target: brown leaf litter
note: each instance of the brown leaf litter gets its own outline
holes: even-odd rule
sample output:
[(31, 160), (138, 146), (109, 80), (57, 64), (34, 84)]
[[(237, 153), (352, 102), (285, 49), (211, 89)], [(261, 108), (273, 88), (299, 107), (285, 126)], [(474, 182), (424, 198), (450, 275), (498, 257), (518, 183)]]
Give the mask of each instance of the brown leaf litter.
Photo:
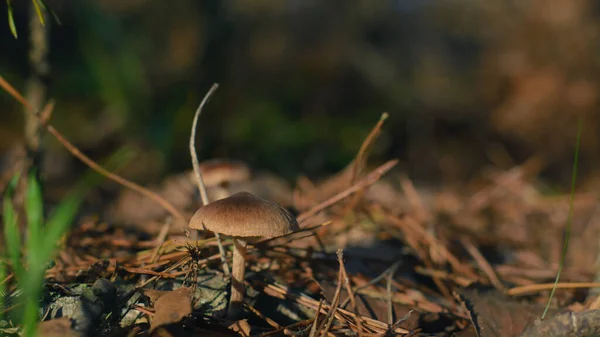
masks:
[[(515, 335), (542, 336), (558, 332), (564, 336), (597, 333), (598, 295), (586, 288), (594, 286), (600, 229), (596, 193), (576, 194), (573, 234), (561, 285), (552, 303), (554, 312), (563, 312), (540, 322), (536, 320), (548, 298), (547, 284), (555, 278), (562, 247), (562, 235), (568, 214), (568, 196), (546, 196), (536, 177), (543, 163), (535, 158), (509, 170), (490, 168), (465, 186), (433, 189), (415, 185), (400, 172), (389, 172), (399, 161), (392, 160), (373, 169), (367, 165), (369, 152), (385, 119), (384, 115), (366, 139), (354, 160), (341, 172), (330, 179), (314, 183), (307, 177), (300, 179), (293, 191), (285, 190), (273, 194), (287, 195), (300, 213), (297, 218), (302, 230), (286, 237), (256, 243), (248, 249), (251, 271), (246, 280), (248, 291), (245, 301), (245, 320), (233, 322), (223, 320), (217, 308), (227, 286), (212, 233), (199, 233), (198, 242), (181, 244), (182, 230), (196, 201), (193, 181), (188, 173), (170, 178), (154, 192), (106, 171), (80, 152), (49, 124), (43, 124), (73, 155), (106, 176), (140, 193), (145, 198), (121, 197), (112, 210), (122, 224), (87, 218), (70, 233), (53, 266), (46, 273), (48, 283), (66, 293), (79, 286), (83, 287), (101, 277), (120, 285), (126, 284), (134, 288), (121, 289), (119, 307), (105, 314), (106, 324), (125, 324), (118, 312), (133, 312), (134, 319), (126, 324), (130, 336), (150, 332), (156, 336), (190, 335), (199, 334), (258, 336), (284, 335), (309, 336), (407, 336), (412, 335), (511, 336)], [(67, 321), (48, 320), (42, 326), (68, 333)], [(236, 182), (220, 182), (215, 192), (231, 194)], [(0, 84), (24, 105), (29, 103), (0, 77)], [(4, 281), (8, 292), (16, 292), (14, 280), (10, 274)], [(153, 303), (152, 309), (145, 306), (138, 292), (143, 292)], [(253, 176), (242, 173), (242, 182), (252, 182)], [(139, 315), (151, 321), (150, 326), (137, 320)], [(167, 213), (174, 218), (171, 226), (166, 220)], [(111, 331), (112, 326), (104, 326), (98, 331)]]
[[(323, 298), (320, 302), (274, 282), (251, 281), (254, 289), (270, 297), (293, 302), (320, 313), (316, 318), (298, 322), (323, 333), (336, 335), (350, 329), (364, 335), (389, 333), (391, 328), (397, 334), (442, 328), (457, 331), (464, 329), (463, 335), (468, 337), (471, 327), (479, 326), (482, 335), (517, 335), (529, 325), (531, 330), (545, 297), (535, 297), (524, 303), (501, 294), (502, 289), (517, 285), (529, 285), (552, 278), (555, 271), (539, 258), (545, 250), (538, 246), (524, 244), (541, 233), (533, 229), (523, 228), (526, 234), (513, 236), (508, 240), (501, 234), (511, 232), (510, 226), (527, 226), (530, 222), (520, 218), (521, 214), (533, 213), (555, 223), (555, 228), (560, 228), (561, 217), (553, 216), (565, 199), (546, 199), (538, 193), (519, 195), (516, 185), (528, 184), (517, 167), (506, 178), (498, 177), (476, 186), (480, 189), (462, 201), (464, 193), (442, 191), (434, 198), (421, 199), (416, 187), (402, 176), (399, 184), (407, 197), (400, 208), (391, 210), (366, 198), (357, 199), (352, 208), (347, 209), (351, 194), (343, 195), (349, 188), (341, 189), (340, 199), (325, 198), (315, 203), (298, 217), (308, 223), (315, 220), (315, 215), (324, 219), (335, 219), (336, 224), (316, 228), (316, 234), (323, 247), (335, 247), (346, 232), (343, 227), (358, 228), (377, 225), (365, 231), (373, 233), (375, 242), (394, 240), (403, 244), (417, 260), (411, 262), (405, 259), (395, 273), (385, 272), (390, 265), (382, 256), (371, 261), (356, 259), (348, 252), (346, 262), (358, 263), (359, 274), (345, 268), (333, 274), (332, 263), (308, 237), (282, 246), (273, 241), (260, 259), (270, 261), (267, 268), (273, 272), (288, 270), (301, 261), (308, 261), (303, 273), (294, 272), (290, 280), (301, 278), (307, 281), (295, 284), (310, 284), (309, 279), (317, 277)], [(76, 237), (89, 238), (92, 231), (110, 233), (110, 226), (95, 224), (81, 227), (70, 235), (74, 243), (68, 249), (72, 251), (47, 273), (55, 279), (60, 274), (64, 283), (101, 262), (104, 275), (119, 273), (143, 275), (165, 279), (187, 275), (189, 271), (184, 268), (192, 262), (187, 252), (166, 241), (157, 256), (151, 248), (155, 240), (137, 241), (132, 238), (122, 240), (125, 233), (117, 229), (110, 235), (102, 237), (97, 253), (106, 256), (103, 260), (81, 253), (94, 246), (93, 240), (83, 245), (76, 245)], [(178, 290), (186, 294), (143, 291), (147, 296), (156, 297), (151, 330), (156, 332), (159, 325), (174, 324), (193, 313), (190, 291)], [(501, 242), (517, 252), (514, 259), (495, 262), (488, 259), (481, 249)], [(482, 228), (492, 229), (480, 215), (484, 213), (514, 216), (511, 221), (497, 223), (508, 228), (489, 233)], [(200, 268), (216, 264), (218, 257), (212, 240), (204, 243), (202, 258), (196, 262)], [(576, 263), (565, 270), (564, 279), (580, 280), (589, 279), (593, 270)], [(454, 293), (470, 285), (484, 285), (497, 288), (494, 293), (483, 295), (473, 293), (457, 299)], [(577, 206), (584, 215), (590, 204), (580, 197)], [(254, 327), (247, 322), (250, 329), (237, 329), (238, 334), (252, 334)], [(346, 241), (345, 250), (351, 251), (358, 238)], [(569, 290), (559, 295), (559, 301), (568, 300)], [(119, 249), (124, 251), (123, 257), (114, 257)], [(134, 256), (124, 252), (132, 249), (138, 251)], [(457, 201), (442, 201), (450, 195)], [(415, 275), (426, 281), (414, 282)], [(287, 327), (274, 324), (281, 332)], [(396, 253), (399, 259), (404, 253), (399, 249)], [(375, 178), (364, 182), (381, 181)], [(400, 326), (393, 325), (401, 318)], [(177, 300), (167, 301), (173, 295)], [(124, 242), (137, 242), (133, 246)], [(379, 281), (372, 282), (381, 274)]]
[[(459, 301), (452, 295), (454, 290), (478, 284), (502, 288), (511, 285), (529, 285), (553, 277), (553, 269), (543, 264), (543, 259), (524, 259), (528, 254), (533, 257), (541, 256), (539, 248), (518, 243), (539, 232), (529, 231), (520, 240), (518, 234), (506, 242), (500, 232), (496, 232), (494, 237), (482, 229), (480, 222), (473, 228), (468, 221), (482, 221), (472, 215), (492, 211), (505, 215), (533, 212), (548, 219), (555, 219), (557, 229), (562, 218), (548, 214), (549, 204), (554, 213), (556, 203), (565, 203), (564, 198), (551, 202), (534, 193), (527, 195), (528, 199), (506, 200), (518, 197), (513, 184), (524, 184), (524, 177), (515, 169), (509, 179), (494, 179), (488, 184), (478, 185), (480, 190), (465, 201), (454, 202), (461, 208), (452, 208), (447, 200), (440, 204), (439, 198), (421, 199), (409, 180), (399, 183), (412, 200), (405, 200), (403, 209), (393, 211), (364, 199), (358, 200), (353, 209), (347, 210), (343, 204), (350, 199), (343, 199), (318, 213), (322, 217), (336, 220), (342, 226), (351, 214), (355, 218), (353, 228), (371, 222), (378, 224), (378, 229), (374, 231), (375, 240), (397, 240), (404, 243), (418, 259), (419, 264), (403, 266), (402, 271), (390, 279), (391, 297), (387, 277), (378, 284), (368, 284), (373, 277), (345, 272), (354, 295), (349, 297), (347, 286), (327, 281), (335, 278), (327, 264), (310, 264), (320, 280), (325, 301), (320, 302), (291, 291), (282, 285), (253, 281), (254, 287), (265, 295), (294, 302), (320, 312), (324, 316), (317, 319), (323, 332), (327, 326), (327, 317), (335, 318), (335, 322), (345, 322), (350, 329), (357, 331), (360, 321), (362, 334), (385, 333), (393, 325), (389, 323), (390, 301), (394, 320), (407, 316), (400, 327), (395, 328), (396, 333), (403, 334), (423, 328), (423, 324), (442, 324), (453, 316), (458, 319), (456, 329), (468, 328), (471, 315), (477, 315), (480, 329), (494, 331), (502, 335), (515, 335), (533, 322), (543, 302), (543, 297), (524, 305), (505, 296), (472, 295), (469, 301), (473, 302), (470, 311), (463, 306), (464, 298)], [(177, 262), (181, 266), (186, 265), (187, 254), (166, 243), (154, 263), (147, 263), (152, 255), (150, 251), (142, 251), (134, 258), (108, 258), (107, 273), (123, 271), (161, 277), (176, 277), (184, 272), (159, 271)], [(489, 245), (502, 241), (519, 252), (513, 262), (491, 263), (481, 251), (482, 243)], [(316, 229), (319, 239), (324, 247), (339, 243), (345, 232), (330, 225)], [(319, 261), (317, 256), (304, 248), (306, 244), (296, 245), (301, 241), (294, 241), (282, 251), (292, 253), (287, 258)], [(175, 310), (173, 318), (167, 318), (164, 322), (173, 323), (191, 313), (192, 309), (177, 314), (180, 309), (156, 304), (154, 309)], [(584, 270), (579, 265), (566, 269), (565, 278), (581, 280)], [(431, 281), (424, 284), (417, 283), (402, 275), (411, 274), (411, 269)], [(214, 253), (199, 261), (201, 267), (219, 261), (214, 248), (210, 248)], [(106, 250), (124, 246), (104, 236), (103, 240)], [(336, 323), (329, 325), (329, 332), (335, 334), (345, 331)], [(514, 225), (505, 221), (501, 226), (525, 226), (528, 222), (519, 219)], [(435, 227), (428, 229), (422, 222), (439, 219)], [(386, 262), (376, 262), (370, 268), (385, 268)], [(80, 266), (90, 264), (88, 257), (78, 259)], [(441, 225), (443, 224), (459, 229), (453, 234)], [(345, 248), (351, 252), (353, 240), (349, 240)], [(510, 210), (516, 207), (525, 208), (526, 212)], [(587, 208), (581, 202), (577, 205), (582, 211)], [(463, 195), (452, 191), (453, 199)], [(439, 195), (447, 198), (449, 192), (443, 191)], [(567, 299), (568, 290), (559, 297)], [(460, 242), (461, 246), (452, 245), (453, 240)], [(304, 214), (317, 214), (308, 209)], [(312, 208), (324, 204), (314, 202)], [(74, 233), (86, 237), (86, 232)], [(468, 337), (469, 328), (462, 333)], [(213, 247), (208, 240), (206, 248)], [(72, 261), (78, 255), (70, 254)], [(536, 270), (548, 272), (535, 274)], [(152, 321), (156, 322), (157, 310)], [(434, 207), (441, 207), (442, 211), (437, 211)], [(271, 269), (279, 265), (271, 263)], [(307, 277), (297, 273), (295, 277)], [(300, 251), (292, 252), (297, 246)]]
[(162, 326), (180, 322), (184, 318), (188, 316), (192, 313), (192, 292), (190, 288), (186, 287), (181, 287), (176, 290), (160, 294), (156, 300), (154, 300), (154, 315), (152, 315), (150, 332)]

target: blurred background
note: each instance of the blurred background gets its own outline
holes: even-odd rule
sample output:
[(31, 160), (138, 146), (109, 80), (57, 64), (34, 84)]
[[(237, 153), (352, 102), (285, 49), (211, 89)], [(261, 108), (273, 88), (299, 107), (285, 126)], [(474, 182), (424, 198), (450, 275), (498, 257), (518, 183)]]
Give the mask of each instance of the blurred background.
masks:
[[(490, 165), (507, 169), (537, 155), (543, 162), (541, 177), (562, 191), (569, 188), (578, 117), (583, 120), (579, 183), (592, 190), (600, 172), (598, 107), (600, 14), (598, 3), (590, 0), (497, 0), (475, 1), (384, 0), (344, 1), (293, 0), (269, 1), (245, 0), (217, 1), (177, 0), (47, 0), (62, 22), (59, 26), (49, 17), (48, 96), (58, 101), (51, 123), (93, 159), (101, 159), (127, 143), (138, 149), (134, 163), (121, 172), (139, 183), (158, 182), (165, 176), (191, 168), (187, 143), (194, 111), (214, 81), (221, 85), (200, 118), (197, 145), (200, 159), (227, 157), (244, 160), (256, 169), (269, 170), (293, 182), (301, 173), (319, 179), (345, 168), (383, 112), (390, 115), (375, 146), (372, 159), (374, 164), (396, 157), (414, 181), (435, 184), (460, 184)], [(29, 61), (29, 1), (13, 1), (15, 22), (20, 38), (14, 39), (8, 27), (5, 3), (0, 6), (0, 74), (23, 92), (32, 70)], [(0, 96), (0, 153), (5, 153), (24, 139), (24, 118), (21, 106), (3, 92)], [(45, 138), (45, 167), (48, 178), (68, 181), (84, 167), (47, 134)]]

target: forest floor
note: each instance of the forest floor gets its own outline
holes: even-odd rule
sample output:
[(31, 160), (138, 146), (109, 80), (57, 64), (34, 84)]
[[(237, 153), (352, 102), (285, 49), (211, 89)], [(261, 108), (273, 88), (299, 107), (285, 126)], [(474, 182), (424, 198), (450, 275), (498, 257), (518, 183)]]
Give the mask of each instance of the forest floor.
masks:
[[(395, 159), (374, 167), (366, 160), (384, 120), (376, 125), (353, 162), (337, 175), (316, 182), (301, 176), (291, 188), (274, 174), (253, 171), (238, 160), (211, 160), (200, 163), (211, 201), (244, 189), (293, 210), (301, 230), (282, 237), (255, 242), (248, 247), (243, 314), (234, 320), (226, 316), (231, 280), (222, 262), (213, 233), (201, 231), (195, 241), (185, 219), (189, 219), (201, 204), (192, 171), (165, 178), (161, 185), (147, 187), (183, 215), (177, 219), (154, 200), (124, 187), (114, 198), (96, 194), (104, 210), (82, 213), (65, 237), (51, 266), (46, 270), (40, 314), (43, 318), (38, 330), (41, 336), (339, 336), (592, 336), (600, 330), (597, 317), (600, 300), (596, 282), (600, 225), (596, 194), (573, 194), (572, 230), (565, 265), (547, 316), (541, 319), (560, 265), (566, 227), (570, 217), (570, 195), (548, 194), (537, 177), (541, 164), (536, 157), (509, 170), (490, 167), (462, 186), (417, 186), (399, 169)], [(11, 272), (2, 282), (7, 290), (2, 312), (8, 318), (18, 305), (18, 287)], [(5, 335), (22, 331), (7, 318), (0, 328)], [(231, 266), (231, 239), (222, 241)], [(15, 165), (3, 165), (2, 177), (10, 177)]]

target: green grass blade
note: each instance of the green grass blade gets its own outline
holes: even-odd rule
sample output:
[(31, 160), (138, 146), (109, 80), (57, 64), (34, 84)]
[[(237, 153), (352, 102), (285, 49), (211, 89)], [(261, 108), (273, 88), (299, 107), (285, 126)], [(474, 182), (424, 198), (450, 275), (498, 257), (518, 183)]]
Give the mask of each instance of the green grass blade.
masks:
[[(4, 201), (5, 207), (4, 215), (6, 224), (15, 222), (14, 226), (6, 226), (5, 234), (8, 242), (12, 243), (12, 250), (16, 249), (16, 263), (22, 271), (17, 274), (17, 282), (23, 292), (22, 299), (24, 305), (20, 320), (20, 324), (25, 327), (24, 336), (36, 336), (39, 319), (40, 302), (43, 292), (43, 286), (47, 262), (55, 258), (57, 244), (62, 236), (67, 233), (84, 199), (85, 194), (92, 188), (102, 182), (104, 177), (88, 169), (85, 175), (81, 178), (69, 196), (64, 199), (50, 215), (43, 229), (43, 201), (41, 189), (33, 173), (29, 177), (27, 192), (25, 199), (25, 207), (28, 219), (28, 228), (30, 233), (38, 233), (29, 236), (27, 243), (28, 268), (26, 270), (18, 263), (21, 244), (19, 238), (10, 197), (15, 188), (18, 177), (12, 179)], [(123, 165), (131, 159), (134, 152), (127, 148), (122, 148), (111, 155), (104, 165), (107, 169), (113, 170)]]
[(581, 116), (578, 120), (578, 124), (574, 157), (572, 176), (570, 200), (568, 217), (565, 236), (563, 249), (559, 266), (554, 285), (551, 292), (548, 302), (541, 317), (543, 319), (544, 319), (548, 311), (559, 281), (562, 270), (564, 266), (567, 253), (568, 245), (571, 234), (572, 221), (573, 215), (573, 208), (575, 192), (575, 187), (577, 175), (580, 141), (582, 130), (582, 120)]
[(13, 175), (13, 176), (9, 181), (6, 188), (5, 192), (11, 199), (13, 195), (15, 190), (16, 190), (20, 177), (20, 172), (18, 172)]
[(45, 223), (46, 228), (42, 228), (43, 200), (40, 187), (34, 174), (31, 174), (29, 179), (26, 199), (26, 210), (28, 218), (28, 225), (29, 235), (27, 245), (28, 268), (26, 278), (20, 278), (19, 283), (23, 290), (25, 303), (22, 323), (25, 328), (25, 336), (35, 336), (37, 324), (39, 320), (39, 309), (47, 261), (53, 258), (52, 250), (62, 234), (67, 231), (83, 199), (83, 195), (76, 195), (61, 202), (51, 218)]
[(18, 37), (18, 36), (15, 23), (14, 20), (13, 9), (11, 4), (11, 0), (6, 0), (7, 4), (8, 20), (10, 30), (15, 39), (19, 38)]
[(37, 326), (40, 319), (40, 315), (39, 311), (40, 305), (40, 301), (42, 296), (44, 275), (45, 268), (37, 266), (35, 268), (28, 272), (27, 279), (23, 287), (23, 291), (25, 304), (21, 323), (24, 328), (25, 336), (28, 337), (33, 337), (37, 336)]
[(4, 281), (7, 275), (7, 267), (3, 258), (4, 257), (0, 258), (0, 320), (1, 322), (4, 318), (3, 309), (5, 308), (6, 298), (6, 283), (4, 283)]
[(52, 214), (51, 218), (47, 221), (47, 229), (42, 247), (42, 249), (46, 257), (50, 259), (54, 257), (54, 250), (61, 237), (68, 231), (77, 212), (77, 211), (81, 204), (83, 197), (83, 193), (77, 193), (62, 202)]
[[(26, 271), (21, 262), (20, 255), (21, 243), (20, 234), (17, 225), (17, 217), (14, 211), (10, 196), (7, 194), (13, 194), (8, 192), (4, 199), (4, 213), (3, 217), (4, 223), (4, 230), (6, 246), (9, 257), (11, 261), (13, 273), (15, 274), (18, 286), (27, 293), (27, 301), (34, 300), (33, 294), (25, 288), (25, 280), (31, 279), (29, 270)], [(4, 305), (4, 294), (1, 295), (2, 301), (1, 305)], [(27, 315), (27, 312), (24, 312), (25, 317), (31, 316), (31, 314)], [(2, 273), (4, 273), (4, 266), (2, 266)], [(4, 284), (1, 289), (4, 290)], [(4, 276), (0, 279), (3, 280)]]
[[(33, 170), (29, 175), (27, 185), (27, 191), (25, 199), (25, 208), (27, 216), (27, 226), (28, 234), (27, 247), (28, 255), (33, 258), (34, 257), (41, 256), (36, 254), (38, 252), (41, 245), (41, 241), (44, 236), (43, 234), (44, 230), (42, 226), (43, 216), (43, 199), (40, 185), (36, 177), (35, 170)], [(40, 261), (30, 261), (31, 263)]]
[(59, 18), (57, 14), (48, 6), (45, 0), (38, 0), (41, 5), (45, 10), (51, 14), (58, 25), (62, 25), (62, 23)]
[[(45, 223), (46, 228), (42, 228), (43, 214), (43, 199), (40, 186), (33, 172), (29, 177), (25, 202), (25, 207), (28, 219), (28, 226), (29, 234), (26, 246), (28, 261), (28, 266), (25, 277), (21, 277), (18, 281), (23, 291), (24, 297), (24, 308), (22, 322), (26, 336), (36, 336), (36, 330), (39, 319), (39, 310), (47, 261), (53, 258), (52, 249), (62, 234), (67, 231), (83, 199), (83, 195), (76, 195), (61, 202), (54, 213), (51, 219)], [(60, 229), (60, 233), (55, 232)]]
[(37, 0), (32, 0), (32, 5), (33, 3), (36, 12), (38, 16), (39, 20), (43, 27), (45, 25), (45, 21), (44, 16), (40, 7), (40, 5)]

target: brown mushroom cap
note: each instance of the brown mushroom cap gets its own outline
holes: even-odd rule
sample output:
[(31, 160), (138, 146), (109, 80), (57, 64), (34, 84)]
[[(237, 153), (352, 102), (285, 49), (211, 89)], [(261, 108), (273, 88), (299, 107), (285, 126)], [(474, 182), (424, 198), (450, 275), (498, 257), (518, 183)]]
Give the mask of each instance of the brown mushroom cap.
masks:
[(200, 208), (194, 215), (188, 224), (191, 229), (208, 230), (221, 234), (238, 237), (262, 237), (269, 238), (281, 236), (291, 233), (299, 229), (298, 224), (293, 215), (283, 207), (271, 201), (265, 200), (255, 196), (248, 192), (238, 192), (226, 198), (218, 200)]
[(227, 183), (240, 182), (248, 181), (251, 175), (249, 167), (243, 162), (238, 160), (222, 159), (210, 159), (199, 164), (199, 167), (202, 173), (203, 181), (207, 187), (215, 186)]

